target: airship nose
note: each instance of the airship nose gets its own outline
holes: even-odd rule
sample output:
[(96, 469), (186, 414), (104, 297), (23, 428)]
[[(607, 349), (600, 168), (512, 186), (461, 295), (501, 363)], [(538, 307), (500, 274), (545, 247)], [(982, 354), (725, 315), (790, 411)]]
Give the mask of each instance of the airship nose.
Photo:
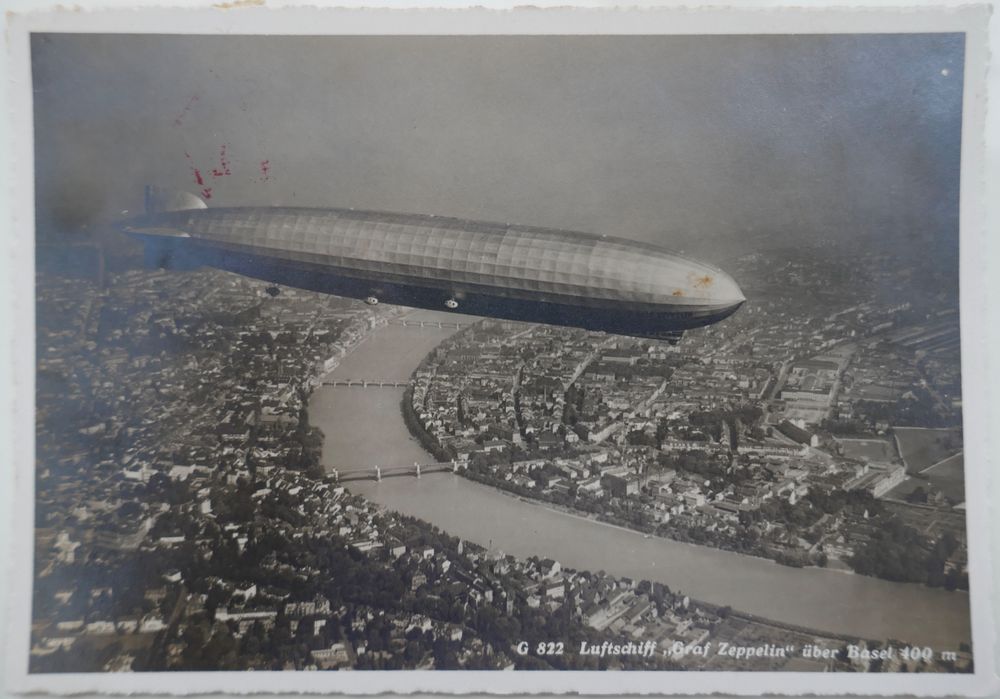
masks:
[(712, 296), (722, 305), (737, 307), (745, 302), (746, 298), (739, 286), (733, 278), (727, 274), (723, 273), (717, 273)]
[[(732, 315), (745, 303), (746, 299), (741, 289), (734, 279), (727, 274), (716, 269), (711, 276), (711, 284), (703, 286), (700, 289), (710, 309), (710, 317), (716, 320), (721, 320)], [(709, 275), (701, 278), (706, 279)]]
[(688, 296), (715, 307), (722, 308), (737, 307), (746, 300), (744, 295), (740, 288), (733, 278), (723, 271), (706, 267), (690, 272), (687, 276), (687, 290), (674, 294), (680, 296)]

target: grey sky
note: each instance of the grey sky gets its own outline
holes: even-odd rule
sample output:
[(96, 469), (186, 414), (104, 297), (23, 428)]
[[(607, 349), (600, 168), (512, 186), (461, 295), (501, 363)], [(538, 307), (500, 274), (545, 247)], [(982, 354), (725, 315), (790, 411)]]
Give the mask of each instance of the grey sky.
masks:
[[(964, 45), (961, 34), (764, 37), (461, 37), (402, 38), (49, 35), (33, 38), (39, 226), (138, 210), (145, 182), (198, 191), (191, 167), (197, 167), (213, 192), (210, 205), (276, 204), (387, 209), (588, 230), (659, 242), (672, 247), (722, 248), (750, 235), (829, 237), (875, 234), (883, 237), (957, 241), (957, 204)], [(224, 144), (231, 174), (211, 177)], [(269, 160), (266, 180), (259, 166)]]

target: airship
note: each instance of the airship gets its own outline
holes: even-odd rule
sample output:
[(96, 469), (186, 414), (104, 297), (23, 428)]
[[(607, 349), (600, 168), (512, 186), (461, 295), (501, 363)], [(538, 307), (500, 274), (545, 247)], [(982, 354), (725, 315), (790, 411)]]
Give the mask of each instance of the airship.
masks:
[(429, 215), (333, 208), (268, 207), (208, 207), (198, 195), (147, 187), (145, 215), (121, 223), (121, 230), (143, 242), (146, 262), (151, 266), (180, 269), (210, 266), (284, 286), (363, 300), (370, 304), (386, 303), (503, 319), (556, 325), (676, 342), (685, 330), (714, 324), (733, 314), (746, 300), (737, 283), (724, 271), (657, 246), (612, 236), (514, 224), (481, 222)]

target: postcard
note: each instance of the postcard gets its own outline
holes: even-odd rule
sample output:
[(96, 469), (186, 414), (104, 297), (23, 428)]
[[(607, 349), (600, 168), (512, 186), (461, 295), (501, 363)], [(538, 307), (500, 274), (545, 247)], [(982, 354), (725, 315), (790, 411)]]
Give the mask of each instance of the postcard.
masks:
[(989, 428), (984, 147), (987, 8), (851, 10), (482, 8), (457, 9), (213, 7), (11, 13), (7, 20), (14, 113), (12, 299), (18, 325), (12, 467), (14, 502), (5, 658), (9, 691), (121, 693), (773, 693), (982, 695), (996, 690), (988, 489), (996, 436)]

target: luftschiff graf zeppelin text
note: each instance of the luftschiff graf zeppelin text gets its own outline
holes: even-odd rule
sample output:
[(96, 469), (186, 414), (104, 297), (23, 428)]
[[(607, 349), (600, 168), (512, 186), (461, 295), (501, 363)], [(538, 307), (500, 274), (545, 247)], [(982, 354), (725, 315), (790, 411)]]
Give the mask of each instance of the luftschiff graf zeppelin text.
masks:
[[(809, 644), (800, 647), (793, 644), (781, 645), (768, 643), (748, 646), (722, 641), (717, 643), (710, 641), (698, 644), (678, 642), (662, 645), (656, 641), (627, 642), (623, 643), (607, 641), (596, 643), (581, 641), (578, 651), (579, 655), (603, 657), (610, 656), (627, 656), (650, 657), (658, 653), (670, 657), (700, 656), (705, 657), (716, 655), (735, 659), (800, 657), (819, 659), (831, 659), (846, 652), (846, 659), (885, 660), (897, 658), (929, 661), (937, 655), (931, 647), (903, 647), (888, 646), (883, 648), (871, 649), (861, 645), (847, 644), (845, 649), (835, 649)], [(543, 642), (531, 646), (526, 641), (516, 645), (518, 655), (563, 655), (566, 651), (565, 643), (559, 642)], [(942, 660), (954, 659), (954, 653), (943, 651), (939, 654)]]

